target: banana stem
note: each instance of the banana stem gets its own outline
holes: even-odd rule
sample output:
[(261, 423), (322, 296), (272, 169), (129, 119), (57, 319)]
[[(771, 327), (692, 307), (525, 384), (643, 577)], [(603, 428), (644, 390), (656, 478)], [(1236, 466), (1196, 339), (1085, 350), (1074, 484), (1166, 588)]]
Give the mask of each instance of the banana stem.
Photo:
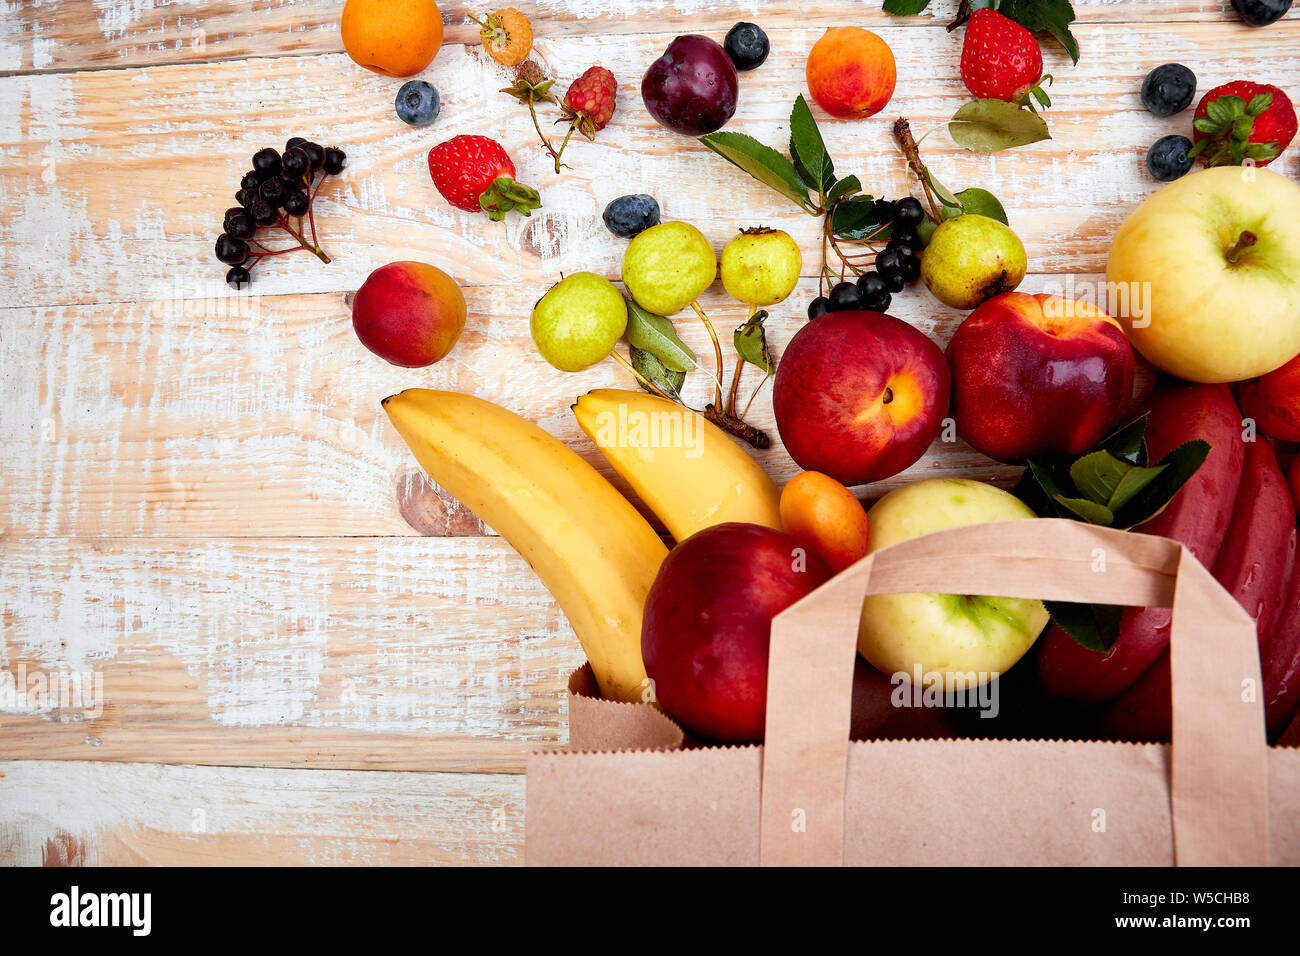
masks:
[(717, 373), (715, 379), (715, 406), (721, 408), (723, 403), (722, 392), (723, 357), (719, 339), (711, 322), (696, 300), (692, 301), (691, 307), (703, 323), (712, 341), (715, 352)]
[(646, 378), (626, 359), (625, 359), (617, 350), (615, 350), (610, 353), (615, 360), (626, 368), (636, 379), (653, 393), (661, 397), (673, 401), (677, 401), (666, 394)]

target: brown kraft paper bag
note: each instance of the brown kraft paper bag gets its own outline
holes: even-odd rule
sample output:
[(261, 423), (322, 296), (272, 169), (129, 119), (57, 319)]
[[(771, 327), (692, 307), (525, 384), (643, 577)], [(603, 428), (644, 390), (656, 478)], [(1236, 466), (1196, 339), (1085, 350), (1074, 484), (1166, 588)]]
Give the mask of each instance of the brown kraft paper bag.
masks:
[[(1180, 543), (1058, 519), (1031, 519), (957, 528), (906, 541), (865, 558), (777, 617), (772, 625), (765, 745), (685, 748), (682, 730), (653, 705), (602, 702), (579, 670), (570, 686), (571, 749), (530, 755), (527, 766), (526, 861), (532, 865), (1234, 865), (1300, 863), (1300, 749), (1266, 746), (1256, 631), (1252, 619)], [(861, 600), (868, 593), (972, 593), (976, 594), (1174, 608), (1171, 647), (1173, 726), (1172, 745), (1089, 741), (954, 739), (849, 741), (851, 690)]]

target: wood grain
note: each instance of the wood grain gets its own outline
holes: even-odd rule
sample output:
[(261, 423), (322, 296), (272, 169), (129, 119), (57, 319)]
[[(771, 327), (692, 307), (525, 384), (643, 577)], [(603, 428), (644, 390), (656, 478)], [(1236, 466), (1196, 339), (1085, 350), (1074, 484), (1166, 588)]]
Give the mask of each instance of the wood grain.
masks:
[[(501, 538), (308, 538), (215, 540), (189, 545), (172, 540), (6, 540), (0, 554), (0, 679), (30, 694), (0, 699), (0, 757), (308, 767), (520, 771), (526, 751), (567, 738), (562, 721), (566, 675), (583, 661), (582, 651), (565, 618), (525, 562)], [(81, 697), (44, 690), (58, 677), (68, 683), (85, 674)]]
[(437, 774), (273, 770), (37, 761), (0, 761), (0, 866), (69, 865), (110, 866), (221, 865), (423, 865), (520, 864), (523, 857), (524, 780), (521, 775)]
[[(342, 52), (339, 22), (342, 0), (267, 0), (263, 2), (202, 2), (156, 3), (151, 0), (60, 0), (54, 3), (20, 4), (0, 18), (0, 72), (86, 70), (192, 62)], [(813, 8), (801, 3), (715, 2), (683, 0), (667, 3), (644, 0), (519, 0), (515, 5), (530, 15), (538, 37), (591, 34), (707, 32), (720, 35), (739, 19), (759, 19), (766, 28), (785, 21), (820, 26), (845, 25), (941, 28), (956, 12), (956, 0), (935, 0), (931, 9), (916, 17), (896, 18), (883, 13), (878, 0), (823, 0)], [(1230, 23), (1244, 31), (1225, 0), (1167, 0), (1118, 4), (1109, 0), (1078, 0), (1074, 4), (1079, 19), (1105, 21), (1114, 25), (1134, 22), (1175, 21)], [(477, 42), (477, 29), (468, 18), (469, 10), (480, 11), (483, 5), (441, 3), (447, 44)]]
[[(211, 256), (221, 217), (254, 150), (298, 132), (347, 147), (351, 166), (322, 192), (318, 213), (326, 248), (337, 258), (328, 268), (308, 255), (286, 257), (258, 272), (255, 290), (266, 295), (354, 290), (378, 264), (408, 257), (436, 262), (466, 285), (547, 286), (561, 272), (588, 270), (616, 276), (623, 246), (605, 231), (598, 215), (607, 201), (624, 192), (648, 189), (660, 198), (665, 217), (693, 221), (716, 243), (754, 221), (780, 225), (800, 239), (813, 268), (819, 239), (815, 221), (689, 139), (667, 133), (651, 120), (632, 81), (661, 50), (657, 36), (561, 36), (539, 42), (539, 52), (568, 81), (581, 65), (599, 59), (621, 65), (620, 111), (595, 144), (578, 143), (570, 168), (557, 177), (535, 140), (527, 112), (498, 91), (507, 78), (475, 48), (448, 46), (428, 75), (444, 92), (443, 114), (432, 129), (410, 130), (392, 116), (393, 80), (364, 72), (340, 54), (0, 79), (0, 148), (7, 156), (0, 188), (0, 263), (23, 280), (0, 287), (0, 307), (102, 303), (170, 298), (177, 286), (219, 285), (226, 269)], [(1215, 80), (1246, 73), (1294, 89), (1299, 85), (1300, 19), (1272, 26), (1269, 43), (1243, 47), (1239, 30), (1227, 24), (1139, 25), (1116, 36), (1095, 24), (1079, 28), (1099, 53), (1072, 69), (1057, 61), (1051, 118), (1054, 139), (992, 157), (977, 157), (952, 145), (943, 124), (968, 97), (954, 66), (960, 40), (940, 31), (882, 27), (900, 62), (899, 90), (887, 111), (868, 121), (825, 123), (825, 133), (841, 172), (855, 172), (873, 193), (899, 196), (909, 188), (906, 170), (890, 138), (890, 121), (899, 114), (911, 117), (934, 170), (954, 189), (980, 184), (1000, 194), (1038, 272), (1101, 272), (1111, 235), (1136, 201), (1155, 190), (1141, 163), (1146, 146), (1161, 134), (1187, 128), (1186, 120), (1159, 120), (1140, 108), (1137, 90), (1157, 48), (1163, 58), (1215, 64)], [(434, 191), (424, 164), (429, 146), (456, 133), (482, 133), (488, 115), (491, 129), (515, 157), (520, 177), (542, 189), (545, 211), (499, 224), (451, 209)], [(778, 145), (786, 141), (790, 104), (803, 87), (802, 57), (816, 30), (776, 30), (777, 49), (763, 69), (745, 77), (739, 112), (729, 126)], [(1294, 150), (1279, 162), (1285, 172), (1295, 164)], [(240, 123), (230, 124), (231, 104), (239, 104)]]
[[(540, 359), (526, 330), (535, 288), (469, 288), (470, 323), (450, 358), (427, 370), (396, 369), (366, 351), (355, 338), (345, 297), (339, 294), (201, 299), (0, 311), (0, 536), (209, 536), (483, 534), (475, 517), (429, 484), (380, 409), (379, 399), (409, 386), (466, 391), (509, 407), (569, 443), (626, 491), (568, 412), (574, 397), (593, 387), (636, 385), (612, 360), (578, 375), (559, 372)], [(917, 476), (942, 475), (1009, 480), (1018, 472), (999, 466), (957, 441), (938, 444), (908, 472), (863, 491), (870, 498)], [(893, 311), (944, 343), (962, 315), (941, 305), (918, 286), (899, 296)], [(772, 416), (770, 383), (760, 393), (750, 416), (774, 438), (774, 446), (757, 456), (781, 483), (798, 470), (780, 444)], [(803, 321), (804, 305), (816, 292), (809, 279), (769, 320), (770, 345), (778, 356)], [(744, 307), (727, 299), (719, 283), (702, 301), (723, 334), (744, 321)], [(712, 350), (702, 325), (688, 312), (676, 321), (686, 341), (712, 370)], [(686, 399), (699, 409), (712, 398), (709, 372), (696, 370), (689, 376)], [(1025, 289), (1082, 287), (1097, 276), (1030, 276)], [(762, 379), (752, 367), (742, 381), (742, 398)]]

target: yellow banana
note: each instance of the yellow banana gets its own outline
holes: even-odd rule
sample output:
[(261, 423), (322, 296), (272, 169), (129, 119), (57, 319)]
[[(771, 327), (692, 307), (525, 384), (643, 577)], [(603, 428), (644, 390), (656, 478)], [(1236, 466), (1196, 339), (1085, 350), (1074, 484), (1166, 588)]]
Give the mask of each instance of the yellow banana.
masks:
[(571, 449), (535, 425), (488, 401), (457, 393), (410, 388), (382, 401), (388, 416), (430, 477), (509, 541), (539, 575), (568, 618), (592, 666), (603, 697), (625, 701), (641, 701), (646, 676), (641, 651), (642, 616), (646, 595), (668, 550), (658, 535), (617, 489)]
[(670, 401), (645, 392), (599, 389), (580, 397), (572, 408), (579, 424), (610, 463), (679, 542), (700, 529), (726, 522), (749, 522), (780, 530), (779, 491), (760, 465), (725, 432), (698, 413)]

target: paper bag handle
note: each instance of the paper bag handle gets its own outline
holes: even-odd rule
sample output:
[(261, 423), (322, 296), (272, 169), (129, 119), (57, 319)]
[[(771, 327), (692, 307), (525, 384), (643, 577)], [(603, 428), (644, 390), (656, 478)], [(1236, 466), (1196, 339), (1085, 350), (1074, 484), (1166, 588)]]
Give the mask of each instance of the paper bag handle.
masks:
[(895, 593), (958, 593), (1173, 608), (1171, 639), (1172, 714), (1171, 805), (1175, 859), (1179, 865), (1261, 865), (1267, 861), (1267, 748), (1260, 694), (1243, 695), (1243, 686), (1261, 687), (1255, 622), (1180, 542), (1061, 519), (1025, 519), (955, 528), (905, 541), (867, 557), (773, 619), (762, 779), (760, 860), (763, 865), (839, 865), (843, 859), (845, 788), (856, 642), (863, 595)]

